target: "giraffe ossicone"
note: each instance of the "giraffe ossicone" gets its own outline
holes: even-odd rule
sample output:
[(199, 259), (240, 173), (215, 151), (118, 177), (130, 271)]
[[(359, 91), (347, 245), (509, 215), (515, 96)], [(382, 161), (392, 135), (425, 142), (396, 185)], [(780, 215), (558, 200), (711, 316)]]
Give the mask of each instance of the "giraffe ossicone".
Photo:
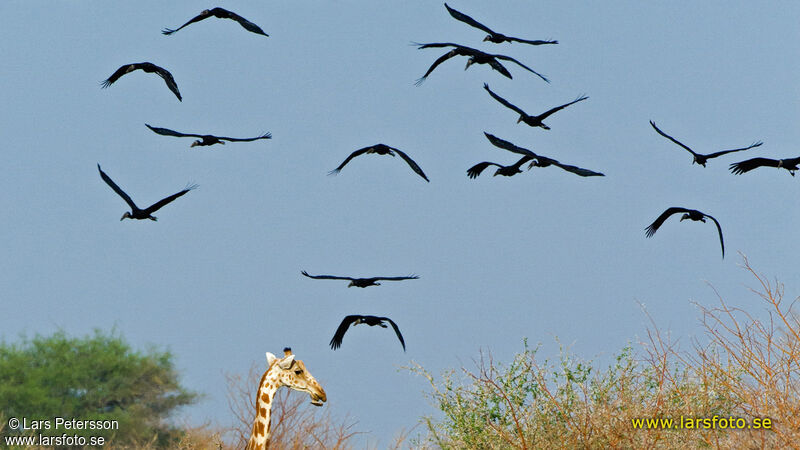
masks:
[(280, 359), (270, 352), (266, 352), (267, 368), (260, 381), (256, 397), (256, 410), (252, 433), (247, 445), (247, 450), (263, 450), (267, 448), (270, 431), (271, 408), (274, 395), (279, 387), (284, 386), (299, 391), (308, 393), (311, 398), (311, 403), (316, 406), (321, 406), (327, 399), (325, 391), (306, 368), (302, 360), (297, 360), (289, 347), (284, 349), (284, 357)]

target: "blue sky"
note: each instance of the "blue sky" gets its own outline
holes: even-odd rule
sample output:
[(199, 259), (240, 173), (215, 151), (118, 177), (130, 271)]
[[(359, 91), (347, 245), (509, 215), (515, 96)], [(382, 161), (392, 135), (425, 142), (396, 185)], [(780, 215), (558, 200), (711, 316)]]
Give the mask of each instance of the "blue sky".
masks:
[[(758, 156), (778, 158), (798, 156), (800, 5), (794, 2), (502, 2), (454, 1), (447, 4), (506, 34), (532, 39), (558, 39), (560, 45), (482, 44), (484, 33), (451, 19), (441, 2), (278, 2), (228, 1), (206, 6), (191, 2), (12, 2), (0, 3), (0, 106), (4, 171), (0, 181), (0, 205), (3, 211), (0, 336), (7, 339), (62, 329), (77, 335), (114, 327), (135, 345), (157, 344), (173, 350), (186, 385), (208, 396), (185, 413), (194, 421), (228, 422), (223, 372), (241, 373), (289, 345), (328, 392), (330, 410), (337, 416), (351, 415), (372, 442), (385, 442), (432, 410), (422, 393), (425, 381), (397, 368), (415, 360), (434, 372), (469, 364), (483, 347), (503, 361), (521, 349), (523, 337), (542, 345), (542, 357), (557, 356), (556, 338), (583, 357), (603, 361), (646, 332), (648, 322), (638, 303), (686, 346), (701, 333), (694, 301), (713, 306), (716, 298), (708, 283), (734, 304), (753, 304), (737, 252), (745, 252), (756, 269), (793, 287), (798, 280), (796, 178), (768, 167), (736, 177), (727, 170), (730, 163)], [(466, 169), (479, 161), (514, 162), (516, 157), (487, 143), (484, 131), (564, 162), (605, 173), (606, 177), (581, 178), (555, 168), (535, 169), (518, 176), (467, 178)], [(464, 57), (445, 62), (418, 88), (413, 83), (445, 50), (416, 50), (409, 42), (453, 42), (515, 57), (552, 80), (551, 85), (511, 64), (512, 81), (481, 65), (464, 71)], [(201, 186), (158, 212), (159, 221), (118, 221), (127, 206), (99, 179), (97, 163), (142, 207), (196, 182)], [(392, 316), (406, 337), (406, 354), (389, 330), (353, 328), (335, 353), (327, 345), (340, 320), (349, 313)], [(643, 229), (670, 205), (699, 209), (721, 221), (728, 256), (722, 261), (714, 225), (670, 220), (649, 240)], [(550, 131), (514, 124), (518, 116), (489, 98), (482, 83), (530, 113), (538, 113), (587, 93), (591, 98), (549, 117)], [(271, 132), (273, 140), (189, 149), (191, 140), (158, 136), (143, 124), (183, 131), (245, 137)], [(426, 184), (399, 159), (368, 155), (352, 160), (337, 177), (325, 176), (353, 150), (381, 142), (401, 149), (417, 161), (432, 182)], [(179, 103), (157, 76), (140, 72), (125, 76), (105, 91), (98, 84), (124, 63), (150, 61), (172, 71), (185, 100)], [(358, 276), (419, 274), (421, 279), (364, 289), (347, 289), (344, 282), (308, 280), (299, 271)], [(211, 6), (225, 7), (260, 25), (271, 37), (250, 34), (233, 22), (210, 18), (168, 37), (160, 35)], [(654, 133), (648, 120), (702, 154), (764, 141), (763, 147), (709, 161), (707, 169), (691, 164), (691, 155)]]

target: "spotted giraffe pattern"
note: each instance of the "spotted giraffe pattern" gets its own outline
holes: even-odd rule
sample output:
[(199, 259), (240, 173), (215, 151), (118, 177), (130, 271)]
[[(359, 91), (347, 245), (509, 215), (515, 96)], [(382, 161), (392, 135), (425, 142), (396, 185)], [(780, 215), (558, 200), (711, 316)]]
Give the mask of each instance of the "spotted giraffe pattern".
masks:
[(296, 360), (290, 349), (284, 349), (285, 357), (279, 360), (272, 354), (267, 352), (268, 367), (260, 380), (256, 398), (256, 406), (255, 417), (251, 435), (246, 448), (248, 450), (266, 450), (269, 445), (272, 400), (277, 389), (283, 386), (296, 390), (309, 393), (313, 405), (320, 406), (327, 400), (325, 392), (305, 367), (303, 361)]

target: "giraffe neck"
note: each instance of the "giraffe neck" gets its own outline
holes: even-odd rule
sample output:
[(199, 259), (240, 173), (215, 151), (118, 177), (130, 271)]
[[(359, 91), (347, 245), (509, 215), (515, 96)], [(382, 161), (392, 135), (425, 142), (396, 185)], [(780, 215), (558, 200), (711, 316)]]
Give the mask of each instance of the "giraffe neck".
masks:
[(268, 447), (268, 440), (270, 435), (271, 415), (271, 408), (275, 393), (280, 386), (280, 384), (276, 376), (270, 374), (272, 366), (264, 374), (260, 382), (257, 394), (256, 407), (256, 414), (250, 439), (247, 446), (247, 450), (266, 450)]

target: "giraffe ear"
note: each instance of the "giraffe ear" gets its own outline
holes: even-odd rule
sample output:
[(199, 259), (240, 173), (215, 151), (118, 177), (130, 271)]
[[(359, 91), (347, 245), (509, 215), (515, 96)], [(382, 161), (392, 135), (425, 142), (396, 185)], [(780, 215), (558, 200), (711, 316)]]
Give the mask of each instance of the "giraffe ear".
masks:
[(268, 367), (272, 365), (276, 359), (277, 359), (275, 355), (269, 352), (266, 352), (266, 356), (267, 362)]
[(292, 365), (294, 362), (295, 355), (290, 355), (279, 362), (280, 367), (283, 369), (289, 369)]

